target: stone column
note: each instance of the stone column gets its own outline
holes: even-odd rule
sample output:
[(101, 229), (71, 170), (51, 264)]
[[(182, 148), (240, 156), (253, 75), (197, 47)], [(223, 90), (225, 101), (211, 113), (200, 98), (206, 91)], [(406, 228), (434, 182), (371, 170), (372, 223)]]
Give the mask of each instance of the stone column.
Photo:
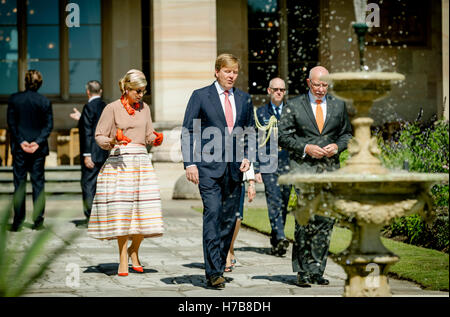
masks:
[(118, 83), (120, 78), (130, 69), (142, 69), (142, 35), (141, 30), (142, 26), (141, 19), (141, 9), (140, 0), (131, 0), (127, 1), (117, 0), (102, 0), (102, 73), (104, 93), (103, 98), (109, 102), (119, 98), (120, 94)]
[(192, 91), (212, 83), (214, 79), (214, 63), (217, 55), (216, 16), (216, 0), (153, 0), (153, 64), (153, 80), (151, 84), (154, 113), (155, 129), (164, 133), (165, 137), (163, 145), (152, 149), (154, 161), (172, 161), (181, 160), (180, 141), (180, 130), (186, 107)]

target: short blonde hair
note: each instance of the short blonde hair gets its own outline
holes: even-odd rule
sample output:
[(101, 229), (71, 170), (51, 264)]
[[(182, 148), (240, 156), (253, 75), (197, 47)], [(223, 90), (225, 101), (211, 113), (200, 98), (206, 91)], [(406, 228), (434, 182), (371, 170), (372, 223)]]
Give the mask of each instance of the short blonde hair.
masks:
[(240, 63), (238, 58), (232, 54), (227, 53), (223, 53), (216, 58), (215, 66), (215, 70), (218, 71), (224, 67), (232, 67), (236, 65), (238, 66), (238, 69), (240, 69)]
[(137, 89), (141, 87), (146, 87), (147, 85), (146, 77), (142, 71), (135, 69), (131, 69), (126, 73), (124, 77), (119, 80), (119, 87), (121, 91), (122, 95), (124, 95), (128, 89)]

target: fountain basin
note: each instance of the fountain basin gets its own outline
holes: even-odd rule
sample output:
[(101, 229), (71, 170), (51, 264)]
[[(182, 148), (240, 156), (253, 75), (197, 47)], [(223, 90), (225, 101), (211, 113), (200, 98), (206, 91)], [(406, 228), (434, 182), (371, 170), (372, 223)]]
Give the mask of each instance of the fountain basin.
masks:
[(366, 116), (372, 106), (373, 102), (381, 99), (388, 95), (391, 90), (392, 84), (403, 81), (406, 77), (401, 74), (393, 72), (363, 72), (344, 72), (331, 74), (321, 77), (321, 79), (330, 85), (330, 91), (337, 97), (347, 101), (353, 101), (353, 106), (357, 111), (357, 116)]
[(300, 224), (306, 224), (310, 216), (315, 213), (327, 216), (334, 216), (339, 219), (354, 219), (359, 223), (371, 223), (383, 226), (389, 224), (394, 218), (414, 213), (420, 213), (425, 220), (430, 220), (431, 216), (427, 212), (431, 210), (432, 204), (430, 190), (434, 184), (449, 181), (449, 175), (442, 173), (428, 173), (392, 172), (385, 174), (376, 174), (342, 173), (338, 170), (334, 172), (327, 172), (319, 174), (293, 173), (286, 174), (279, 177), (279, 184), (291, 184), (300, 189), (301, 195), (299, 195), (297, 208), (292, 211)]
[(390, 172), (383, 174), (342, 173), (338, 171), (315, 174), (300, 173), (295, 171), (279, 177), (279, 184), (294, 184), (300, 191), (297, 201), (297, 205), (292, 211), (299, 225), (305, 225), (314, 214), (331, 217), (335, 217), (339, 224), (350, 229), (353, 233), (349, 247), (341, 253), (331, 256), (333, 260), (342, 266), (347, 274), (344, 296), (391, 296), (387, 273), (392, 265), (399, 261), (399, 257), (385, 247), (380, 238), (380, 233), (383, 227), (389, 224), (393, 219), (411, 214), (418, 213), (427, 221), (433, 219), (432, 210), (432, 198), (430, 190), (434, 184), (449, 181), (449, 175), (441, 173), (432, 174), (428, 173)]

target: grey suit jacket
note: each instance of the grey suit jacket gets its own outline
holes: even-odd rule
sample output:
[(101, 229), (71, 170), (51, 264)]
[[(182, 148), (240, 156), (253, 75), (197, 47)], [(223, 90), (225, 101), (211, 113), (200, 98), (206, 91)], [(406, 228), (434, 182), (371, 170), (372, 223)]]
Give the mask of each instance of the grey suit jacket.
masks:
[[(279, 125), (279, 142), (280, 146), (289, 151), (291, 172), (318, 173), (325, 171), (330, 171), (339, 168), (339, 154), (347, 148), (347, 145), (352, 136), (352, 131), (346, 107), (345, 102), (327, 94), (326, 98), (327, 106), (327, 112), (322, 133), (319, 132), (313, 111), (312, 111), (308, 94), (304, 94), (288, 101), (284, 107)], [(304, 149), (307, 144), (313, 144), (322, 147), (334, 143), (338, 145), (338, 153), (330, 158), (315, 159), (308, 155), (304, 156)]]

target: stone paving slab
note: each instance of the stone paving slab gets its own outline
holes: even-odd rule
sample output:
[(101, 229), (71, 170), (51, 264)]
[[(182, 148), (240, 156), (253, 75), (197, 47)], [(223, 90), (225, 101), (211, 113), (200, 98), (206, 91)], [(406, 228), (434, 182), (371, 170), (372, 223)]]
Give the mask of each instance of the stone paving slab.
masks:
[[(329, 258), (324, 276), (330, 280), (330, 285), (324, 286), (314, 285), (310, 288), (301, 288), (295, 285), (296, 274), (292, 272), (291, 259), (291, 244), (286, 257), (276, 257), (269, 255), (270, 245), (268, 236), (244, 227), (240, 230), (235, 246), (235, 253), (239, 263), (233, 272), (224, 274), (229, 280), (224, 290), (207, 289), (203, 266), (202, 235), (202, 215), (190, 208), (202, 204), (198, 200), (171, 200), (171, 191), (177, 178), (183, 172), (177, 164), (165, 169), (159, 169), (164, 222), (166, 231), (162, 237), (145, 239), (141, 245), (140, 258), (145, 270), (143, 274), (131, 273), (126, 277), (117, 277), (118, 259), (117, 241), (98, 241), (87, 236), (87, 229), (76, 225), (83, 221), (81, 198), (76, 196), (52, 196), (48, 198), (46, 212), (46, 225), (54, 225), (54, 231), (48, 247), (54, 248), (62, 244), (66, 237), (73, 232), (78, 232), (79, 236), (51, 266), (41, 279), (30, 288), (25, 296), (32, 297), (185, 297), (336, 297), (342, 296), (346, 276), (342, 268)], [(390, 279), (393, 296), (448, 297), (449, 292), (425, 291), (413, 282)], [(17, 252), (21, 253), (38, 233), (25, 227), (21, 233), (11, 233), (10, 237), (18, 243)], [(0, 209), (7, 204), (9, 200), (4, 197), (0, 199)], [(27, 198), (27, 210), (32, 210), (31, 198)], [(259, 204), (265, 204), (261, 198)]]
[[(201, 241), (202, 215), (189, 207), (198, 204), (198, 201), (163, 201), (165, 213), (164, 219), (166, 231), (163, 237), (144, 240), (140, 252), (140, 256), (145, 270), (144, 274), (130, 273), (128, 277), (117, 277), (118, 258), (117, 241), (100, 241), (88, 237), (86, 228), (76, 227), (76, 220), (80, 220), (81, 202), (76, 199), (48, 199), (46, 225), (54, 225), (54, 233), (49, 244), (50, 249), (59, 246), (68, 234), (76, 230), (81, 234), (52, 265), (42, 278), (28, 290), (26, 296), (97, 297), (109, 296), (134, 297), (138, 296), (157, 297), (229, 297), (254, 296), (259, 297), (284, 296), (342, 296), (346, 273), (329, 258), (325, 276), (331, 281), (329, 286), (313, 286), (307, 289), (295, 285), (296, 275), (292, 271), (290, 255), (292, 244), (285, 257), (275, 257), (268, 254), (270, 245), (268, 236), (245, 228), (241, 229), (235, 247), (238, 264), (234, 271), (225, 275), (230, 281), (223, 290), (213, 290), (206, 288)], [(425, 291), (412, 282), (390, 279), (393, 296), (448, 296), (448, 292)], [(18, 251), (22, 251), (38, 233), (26, 227), (22, 232), (10, 234), (12, 238), (20, 238)], [(77, 285), (72, 285), (70, 278), (74, 272), (79, 278)]]

